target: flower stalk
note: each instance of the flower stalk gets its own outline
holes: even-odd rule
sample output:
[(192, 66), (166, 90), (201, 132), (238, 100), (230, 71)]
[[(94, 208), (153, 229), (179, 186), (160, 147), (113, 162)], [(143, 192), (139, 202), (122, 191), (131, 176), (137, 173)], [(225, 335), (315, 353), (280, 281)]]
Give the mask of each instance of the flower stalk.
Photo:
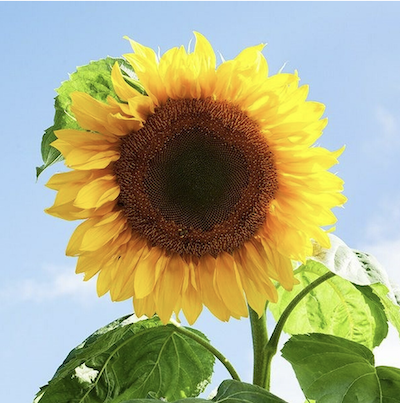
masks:
[(306, 287), (298, 294), (292, 300), (285, 309), (279, 319), (269, 339), (268, 338), (266, 319), (266, 313), (259, 319), (257, 314), (250, 308), (250, 318), (253, 343), (254, 361), (253, 384), (260, 386), (269, 391), (270, 389), (271, 368), (272, 360), (277, 351), (279, 340), (285, 324), (290, 315), (303, 298), (314, 289), (324, 282), (335, 276), (334, 272), (328, 272), (315, 280)]
[(249, 305), (249, 315), (250, 319), (252, 336), (253, 346), (253, 354), (254, 358), (253, 362), (253, 384), (259, 386), (263, 387), (267, 389), (264, 381), (265, 377), (266, 364), (264, 350), (265, 344), (268, 339), (267, 327), (266, 322), (266, 317), (265, 313), (260, 317)]

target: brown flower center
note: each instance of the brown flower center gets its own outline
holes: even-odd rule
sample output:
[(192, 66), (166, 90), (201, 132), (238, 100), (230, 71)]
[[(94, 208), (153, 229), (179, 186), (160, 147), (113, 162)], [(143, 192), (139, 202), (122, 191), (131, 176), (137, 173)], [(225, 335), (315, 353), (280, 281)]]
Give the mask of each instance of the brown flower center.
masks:
[(252, 237), (265, 221), (269, 203), (274, 198), (277, 187), (277, 176), (272, 154), (257, 124), (237, 107), (225, 102), (218, 102), (211, 100), (184, 99), (180, 100), (170, 100), (149, 117), (142, 129), (123, 138), (120, 151), (121, 155), (114, 167), (120, 189), (119, 204), (124, 211), (133, 232), (145, 237), (151, 245), (161, 247), (169, 253), (177, 253), (183, 256), (201, 256), (208, 253), (215, 257), (223, 251), (232, 252)]

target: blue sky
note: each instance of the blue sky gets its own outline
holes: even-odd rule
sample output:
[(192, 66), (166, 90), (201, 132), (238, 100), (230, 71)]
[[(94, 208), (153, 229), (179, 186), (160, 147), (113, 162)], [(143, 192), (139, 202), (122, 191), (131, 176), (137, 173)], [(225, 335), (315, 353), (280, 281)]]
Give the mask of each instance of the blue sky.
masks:
[[(131, 302), (111, 303), (108, 296), (97, 299), (94, 282), (84, 283), (74, 272), (75, 259), (65, 257), (65, 247), (76, 223), (65, 222), (46, 215), (42, 210), (52, 204), (56, 194), (43, 186), (53, 173), (64, 168), (62, 163), (46, 171), (36, 184), (34, 166), (41, 165), (40, 142), (44, 130), (52, 124), (54, 90), (78, 66), (106, 56), (118, 56), (130, 51), (129, 43), (121, 38), (125, 35), (163, 52), (174, 46), (187, 45), (196, 31), (202, 32), (226, 59), (232, 58), (245, 47), (263, 42), (268, 44), (264, 51), (273, 75), (286, 63), (284, 71), (291, 72), (297, 69), (302, 83), (311, 85), (309, 99), (325, 103), (329, 123), (319, 144), (332, 150), (346, 144), (347, 148), (334, 170), (345, 180), (345, 193), (349, 199), (344, 209), (337, 209), (338, 222), (336, 234), (351, 246), (374, 253), (385, 266), (391, 277), (400, 283), (398, 263), (400, 256), (400, 65), (399, 41), (400, 35), (400, 4), (396, 2), (331, 2), (327, 3), (257, 2), (177, 2), (173, 3), (113, 2), (52, 3), (2, 2), (0, 6), (1, 68), (1, 117), (0, 132), (2, 143), (0, 203), (3, 212), (2, 263), (2, 280), (0, 284), (0, 313), (3, 325), (0, 335), (0, 379), (4, 382), (1, 399), (18, 403), (30, 402), (40, 386), (47, 382), (70, 350), (96, 329), (131, 311)], [(194, 326), (205, 332), (233, 363), (246, 382), (251, 380), (251, 344), (248, 320), (221, 323), (205, 312)], [(294, 403), (303, 401), (293, 377), (285, 372), (290, 367), (281, 359), (277, 359), (272, 391)], [(400, 349), (393, 347), (398, 335), (392, 332), (391, 339), (378, 351), (378, 364), (400, 365)], [(214, 387), (228, 375), (218, 367), (213, 382)]]

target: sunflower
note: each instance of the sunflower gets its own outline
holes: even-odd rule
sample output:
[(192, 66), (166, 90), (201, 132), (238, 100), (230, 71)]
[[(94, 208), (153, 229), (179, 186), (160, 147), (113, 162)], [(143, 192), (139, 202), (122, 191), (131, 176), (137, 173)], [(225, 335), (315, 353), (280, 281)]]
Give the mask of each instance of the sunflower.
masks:
[(346, 199), (342, 194), (343, 180), (327, 170), (336, 163), (343, 150), (332, 152), (320, 147), (311, 147), (320, 136), (327, 122), (322, 116), (324, 104), (307, 101), (308, 86), (299, 86), (298, 74), (278, 74), (268, 77), (268, 64), (262, 53), (263, 45), (246, 48), (235, 58), (216, 66), (216, 58), (210, 43), (196, 32), (196, 46), (191, 54), (182, 47), (170, 49), (160, 59), (152, 49), (130, 40), (134, 53), (124, 55), (133, 68), (146, 93), (140, 93), (126, 82), (117, 63), (112, 67), (112, 82), (119, 99), (109, 97), (105, 104), (84, 93), (72, 92), (72, 110), (79, 124), (85, 131), (65, 129), (56, 132), (57, 140), (51, 144), (61, 152), (70, 171), (54, 175), (46, 185), (58, 192), (53, 206), (46, 210), (49, 214), (68, 220), (84, 220), (74, 231), (66, 250), (67, 255), (78, 257), (76, 273), (84, 273), (84, 281), (98, 274), (97, 289), (99, 296), (109, 292), (113, 301), (132, 299), (137, 316), (157, 314), (164, 323), (182, 311), (189, 323), (193, 324), (205, 305), (220, 321), (247, 316), (249, 304), (261, 317), (267, 301), (277, 301), (276, 281), (289, 291), (295, 283), (292, 261), (304, 261), (312, 252), (312, 239), (328, 248), (330, 244), (324, 227), (334, 224), (336, 219), (331, 209), (344, 203)]

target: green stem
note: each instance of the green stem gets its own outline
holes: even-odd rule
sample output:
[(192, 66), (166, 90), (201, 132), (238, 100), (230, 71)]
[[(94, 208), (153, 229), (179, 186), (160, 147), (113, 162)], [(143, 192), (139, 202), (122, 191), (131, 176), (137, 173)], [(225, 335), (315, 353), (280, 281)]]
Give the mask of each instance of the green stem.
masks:
[(233, 379), (236, 380), (241, 381), (239, 376), (234, 368), (227, 358), (218, 350), (208, 342), (196, 334), (183, 327), (177, 322), (171, 318), (170, 323), (175, 326), (176, 332), (186, 336), (197, 342), (197, 343), (201, 345), (214, 355), (225, 367)]
[(265, 356), (264, 361), (266, 366), (265, 371), (265, 383), (269, 390), (271, 371), (271, 367), (272, 359), (277, 351), (280, 336), (283, 330), (283, 328), (288, 318), (291, 313), (302, 299), (311, 291), (318, 286), (327, 280), (335, 276), (335, 273), (331, 272), (328, 272), (315, 280), (311, 283), (295, 296), (285, 309), (279, 319), (269, 340), (264, 347), (264, 354)]
[(266, 317), (265, 313), (260, 319), (257, 314), (249, 305), (249, 315), (250, 319), (252, 336), (253, 346), (253, 384), (260, 386), (269, 390), (265, 384), (265, 369), (266, 371), (264, 348), (267, 341), (268, 337), (266, 322)]

